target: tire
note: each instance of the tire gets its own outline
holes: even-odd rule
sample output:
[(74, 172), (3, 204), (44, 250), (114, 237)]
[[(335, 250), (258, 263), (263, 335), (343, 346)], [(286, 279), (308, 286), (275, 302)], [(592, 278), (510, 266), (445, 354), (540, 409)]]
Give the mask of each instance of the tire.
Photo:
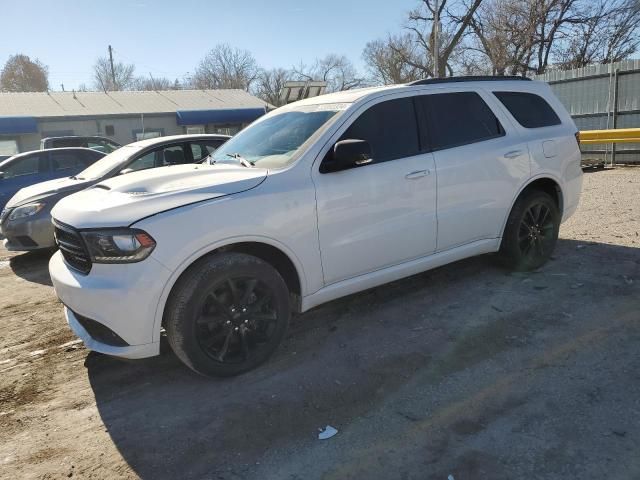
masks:
[(555, 247), (558, 236), (561, 216), (556, 202), (549, 194), (536, 190), (521, 195), (517, 200), (510, 213), (504, 233), (500, 250), (500, 255), (505, 265), (513, 270), (522, 271), (535, 270), (547, 262)]
[(169, 342), (174, 352), (185, 364), (198, 373), (207, 376), (233, 376), (249, 371), (266, 361), (279, 345), (287, 330), (291, 314), (288, 288), (280, 275), (272, 266), (258, 258), (243, 253), (222, 253), (206, 257), (195, 264), (182, 275), (173, 290), (164, 313), (164, 324)]

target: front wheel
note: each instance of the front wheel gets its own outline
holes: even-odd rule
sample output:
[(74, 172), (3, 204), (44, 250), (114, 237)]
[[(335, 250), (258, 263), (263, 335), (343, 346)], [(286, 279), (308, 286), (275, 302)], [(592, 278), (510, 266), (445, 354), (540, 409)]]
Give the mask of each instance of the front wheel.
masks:
[(560, 213), (555, 201), (549, 194), (541, 191), (534, 191), (520, 197), (516, 202), (509, 216), (503, 237), (500, 253), (505, 263), (511, 268), (522, 271), (537, 269), (547, 261), (553, 252), (558, 236), (560, 224)]
[(165, 310), (164, 322), (169, 342), (176, 355), (187, 365), (198, 373), (209, 376), (233, 376), (247, 371), (263, 363), (276, 349), (286, 332), (291, 315), (288, 290), (286, 284), (278, 272), (267, 263), (253, 256), (237, 253), (223, 253), (207, 257), (189, 269), (176, 285)]

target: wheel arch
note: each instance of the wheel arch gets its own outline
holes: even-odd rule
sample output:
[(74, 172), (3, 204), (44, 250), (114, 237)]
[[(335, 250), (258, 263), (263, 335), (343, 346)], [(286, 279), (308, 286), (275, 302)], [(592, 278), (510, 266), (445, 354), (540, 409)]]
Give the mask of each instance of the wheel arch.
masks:
[(302, 265), (293, 252), (280, 243), (264, 237), (239, 237), (220, 242), (200, 250), (182, 262), (172, 275), (163, 290), (156, 309), (153, 334), (154, 341), (159, 341), (165, 309), (168, 301), (179, 279), (191, 268), (204, 258), (220, 253), (227, 252), (245, 253), (257, 257), (274, 267), (283, 278), (292, 296), (292, 307), (294, 312), (299, 312), (301, 307), (301, 299), (306, 287), (306, 279)]
[(533, 190), (538, 190), (550, 194), (555, 201), (562, 217), (564, 206), (564, 196), (560, 181), (556, 178), (550, 175), (541, 175), (530, 179), (524, 184), (521, 187), (513, 199), (509, 209), (506, 213), (501, 230), (501, 237), (503, 237), (507, 222), (510, 214), (519, 198)]

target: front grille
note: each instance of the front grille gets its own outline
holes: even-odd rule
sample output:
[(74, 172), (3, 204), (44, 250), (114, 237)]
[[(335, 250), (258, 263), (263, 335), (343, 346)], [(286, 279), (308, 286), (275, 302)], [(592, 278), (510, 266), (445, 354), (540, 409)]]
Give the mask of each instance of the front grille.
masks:
[(91, 270), (92, 264), (83, 240), (81, 236), (74, 228), (59, 222), (54, 221), (56, 243), (62, 254), (67, 264), (74, 269), (84, 274), (88, 274)]
[(122, 347), (129, 346), (129, 344), (113, 331), (104, 325), (96, 321), (73, 312), (74, 316), (87, 332), (90, 336), (99, 342), (105, 344), (118, 347)]

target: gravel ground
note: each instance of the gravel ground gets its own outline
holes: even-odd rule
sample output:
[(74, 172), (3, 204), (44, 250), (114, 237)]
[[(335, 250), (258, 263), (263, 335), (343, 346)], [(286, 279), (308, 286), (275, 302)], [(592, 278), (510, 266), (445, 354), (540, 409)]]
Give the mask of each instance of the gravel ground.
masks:
[[(0, 249), (0, 478), (295, 479), (457, 479), (640, 479), (640, 167), (585, 174), (582, 203), (576, 215), (561, 228), (561, 239), (551, 262), (534, 274), (512, 274), (496, 266), (491, 256), (473, 258), (330, 303), (296, 318), (284, 345), (267, 365), (240, 377), (224, 380), (202, 379), (181, 365), (168, 349), (160, 357), (130, 363), (86, 351), (68, 331), (45, 269), (49, 254), (12, 255)], [(317, 440), (319, 427), (333, 425), (339, 434), (327, 440)]]

